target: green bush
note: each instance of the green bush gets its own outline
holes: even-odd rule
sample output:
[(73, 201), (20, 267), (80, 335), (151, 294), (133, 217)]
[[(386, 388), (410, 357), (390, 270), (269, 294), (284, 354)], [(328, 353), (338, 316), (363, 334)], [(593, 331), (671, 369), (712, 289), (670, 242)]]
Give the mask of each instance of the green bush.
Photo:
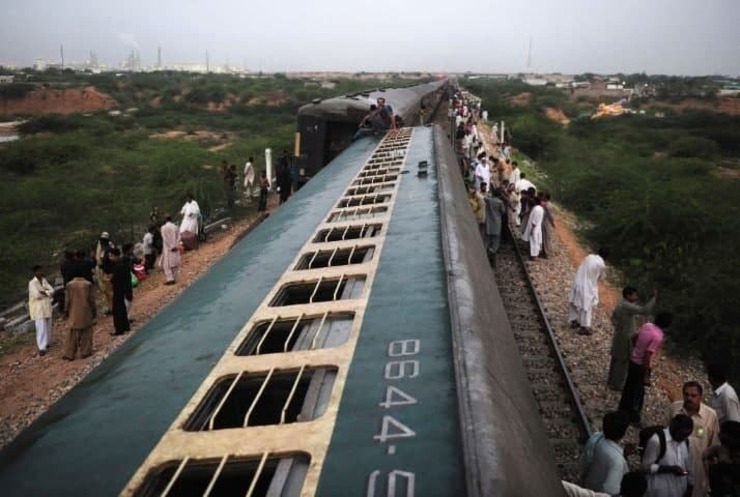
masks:
[(715, 142), (706, 138), (689, 136), (679, 140), (674, 141), (668, 148), (668, 152), (672, 157), (690, 158), (692, 157), (706, 159), (715, 159), (719, 154), (719, 148)]

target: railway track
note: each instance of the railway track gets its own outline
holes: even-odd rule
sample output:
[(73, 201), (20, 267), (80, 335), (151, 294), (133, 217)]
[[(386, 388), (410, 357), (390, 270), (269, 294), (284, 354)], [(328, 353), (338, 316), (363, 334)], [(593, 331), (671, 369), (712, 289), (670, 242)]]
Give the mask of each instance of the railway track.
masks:
[(497, 282), (510, 323), (550, 441), (561, 478), (570, 481), (578, 481), (580, 477), (580, 459), (583, 443), (591, 433), (588, 419), (580, 402), (579, 397), (559, 350), (551, 327), (527, 272), (520, 248), (506, 242), (500, 248), (494, 270)]

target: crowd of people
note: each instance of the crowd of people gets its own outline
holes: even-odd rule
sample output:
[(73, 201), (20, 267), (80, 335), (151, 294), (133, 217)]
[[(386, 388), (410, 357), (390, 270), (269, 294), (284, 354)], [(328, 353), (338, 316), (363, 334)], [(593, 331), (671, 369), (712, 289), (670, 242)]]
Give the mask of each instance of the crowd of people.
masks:
[[(171, 214), (161, 215), (157, 207), (152, 208), (149, 218), (149, 226), (140, 243), (124, 243), (119, 245), (113, 242), (108, 232), (101, 233), (94, 247), (89, 250), (65, 251), (64, 258), (60, 266), (62, 289), (56, 290), (45, 277), (44, 269), (38, 265), (33, 267), (34, 276), (28, 283), (28, 303), (29, 315), (36, 328), (36, 341), (39, 357), (46, 354), (53, 328), (52, 321), (55, 303), (66, 321), (62, 358), (71, 361), (77, 357), (88, 358), (93, 352), (93, 327), (100, 315), (112, 316), (111, 336), (121, 335), (131, 330), (131, 314), (133, 302), (133, 288), (158, 265), (164, 272), (166, 285), (175, 285), (181, 261), (181, 252), (197, 243), (201, 217), (200, 206), (189, 193), (180, 211), (181, 221), (179, 226), (174, 223)], [(98, 312), (96, 298), (98, 294), (103, 298), (103, 313)]]
[(469, 201), (479, 227), (489, 260), (494, 265), (502, 237), (521, 231), (521, 239), (527, 242), (530, 260), (535, 261), (541, 258), (547, 258), (552, 249), (555, 225), (555, 218), (550, 205), (551, 195), (538, 189), (519, 168), (517, 160), (513, 160), (511, 144), (499, 141), (496, 134), (492, 135), (493, 143), (488, 151), (479, 133), (477, 122), (485, 112), (480, 109), (480, 102), (470, 102), (457, 93), (452, 100), (451, 106), (456, 128), (455, 137), (457, 150), (462, 158), (461, 167), (468, 189)]
[[(673, 497), (740, 496), (740, 403), (733, 387), (728, 383), (729, 365), (721, 363), (708, 365), (708, 380), (713, 390), (707, 405), (701, 381), (688, 381), (683, 386), (683, 399), (665, 406), (665, 424), (657, 426), (643, 426), (641, 417), (646, 389), (651, 386), (653, 373), (673, 316), (670, 312), (656, 311), (657, 291), (644, 303), (640, 303), (638, 289), (627, 285), (611, 317), (614, 330), (610, 346), (611, 362), (605, 381), (607, 386), (622, 393), (619, 404), (603, 417), (603, 430), (594, 434), (584, 446), (581, 486), (568, 482), (562, 482), (568, 496), (628, 496)], [(462, 171), (469, 189), (469, 202), (492, 266), (503, 236), (510, 234), (528, 244), (530, 260), (546, 258), (552, 251), (555, 222), (550, 205), (550, 194), (540, 192), (519, 168), (508, 143), (498, 141), (495, 133), (490, 151), (479, 134), (478, 123), (483, 115), (479, 102), (457, 93), (452, 102), (456, 144)], [(605, 278), (610, 251), (605, 247), (584, 258), (576, 273), (567, 304), (572, 331), (586, 337), (592, 335), (592, 315), (599, 302), (599, 282)], [(640, 443), (635, 445), (622, 443), (630, 425), (638, 427)], [(638, 317), (645, 321), (638, 327)]]
[[(33, 276), (28, 285), (28, 306), (30, 318), (34, 323), (39, 357), (46, 354), (52, 331), (52, 320), (55, 303), (66, 320), (63, 359), (72, 361), (78, 355), (82, 358), (92, 355), (92, 327), (98, 317), (95, 301), (96, 292), (103, 296), (104, 308), (103, 315), (113, 317), (112, 335), (120, 335), (129, 331), (134, 286), (158, 266), (163, 270), (166, 285), (176, 284), (182, 251), (195, 249), (203, 238), (203, 214), (197, 201), (188, 192), (181, 210), (179, 227), (168, 213), (163, 215), (155, 205), (150, 212), (148, 227), (140, 243), (114, 244), (108, 232), (101, 233), (96, 245), (89, 250), (66, 251), (60, 268), (63, 290), (57, 290), (48, 282), (41, 266), (33, 266)], [(286, 202), (292, 193), (303, 187), (310, 178), (302, 168), (296, 168), (296, 162), (285, 149), (277, 161), (276, 176), (280, 203)], [(255, 183), (254, 157), (249, 157), (243, 169), (243, 192), (247, 202), (251, 202), (255, 184), (259, 189), (258, 211), (266, 211), (271, 184), (266, 171), (262, 171)], [(222, 171), (227, 207), (232, 207), (236, 202), (240, 183), (237, 168), (223, 160)]]

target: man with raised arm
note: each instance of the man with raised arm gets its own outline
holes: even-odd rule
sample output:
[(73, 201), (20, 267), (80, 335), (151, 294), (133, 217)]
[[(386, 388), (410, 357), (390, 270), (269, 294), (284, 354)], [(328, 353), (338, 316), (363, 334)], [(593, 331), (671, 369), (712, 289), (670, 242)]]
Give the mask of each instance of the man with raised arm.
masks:
[(652, 298), (644, 306), (638, 303), (638, 290), (631, 286), (626, 286), (622, 292), (623, 298), (617, 305), (612, 314), (611, 320), (614, 326), (614, 332), (611, 345), (611, 361), (608, 376), (608, 384), (612, 389), (620, 391), (624, 388), (632, 346), (632, 342), (636, 332), (636, 324), (635, 319), (637, 315), (649, 315), (653, 313), (656, 301), (657, 291), (653, 292)]

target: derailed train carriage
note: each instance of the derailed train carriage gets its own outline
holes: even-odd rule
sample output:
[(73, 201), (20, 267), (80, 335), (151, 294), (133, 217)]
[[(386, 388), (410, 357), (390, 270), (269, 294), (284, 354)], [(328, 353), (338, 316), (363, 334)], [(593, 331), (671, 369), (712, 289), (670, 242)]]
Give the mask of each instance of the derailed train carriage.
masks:
[(446, 78), (441, 80), (397, 88), (385, 88), (321, 100), (317, 100), (300, 108), (298, 112), (295, 151), (301, 165), (311, 177), (349, 146), (361, 120), (368, 114), (370, 105), (375, 103), (378, 98), (383, 97), (392, 107), (395, 114), (400, 117), (405, 125), (413, 126), (419, 124), (422, 118), (429, 118), (446, 95), (450, 84)]
[(349, 146), (276, 212), (0, 453), (0, 487), (6, 496), (283, 496), (397, 496), (563, 496), (551, 452), (497, 288), (490, 273), (477, 228), (468, 208), (465, 189), (445, 129), (429, 126), (403, 129), (399, 134), (361, 139)]

